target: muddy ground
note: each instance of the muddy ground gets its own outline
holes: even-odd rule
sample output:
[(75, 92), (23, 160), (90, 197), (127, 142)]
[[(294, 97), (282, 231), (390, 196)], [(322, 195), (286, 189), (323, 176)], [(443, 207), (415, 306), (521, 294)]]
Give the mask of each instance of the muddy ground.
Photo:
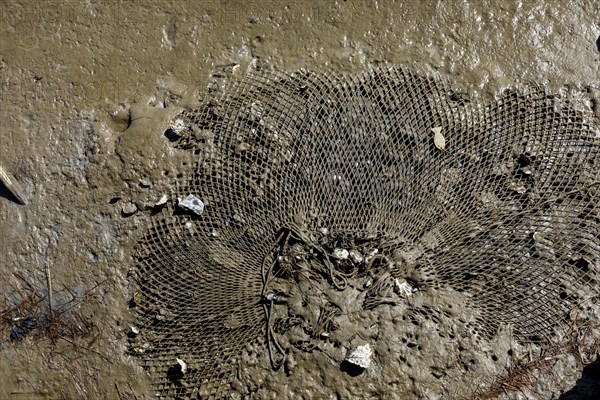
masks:
[[(0, 164), (19, 180), (29, 203), (20, 206), (5, 188), (0, 189), (0, 299), (4, 310), (1, 341), (0, 399), (152, 398), (146, 373), (126, 351), (132, 317), (127, 305), (135, 293), (127, 276), (132, 264), (132, 249), (152, 215), (148, 208), (169, 189), (169, 177), (177, 174), (180, 163), (163, 134), (168, 118), (182, 106), (195, 106), (214, 80), (210, 73), (242, 74), (255, 68), (276, 68), (290, 72), (300, 68), (334, 71), (353, 71), (380, 64), (406, 65), (416, 72), (441, 74), (465, 90), (484, 98), (515, 82), (538, 82), (558, 91), (566, 85), (588, 92), (591, 98), (600, 96), (600, 10), (595, 1), (365, 1), (210, 1), (138, 2), (120, 1), (0, 1)], [(535, 373), (531, 388), (502, 395), (508, 398), (587, 398), (575, 382), (598, 373), (593, 369), (583, 369), (574, 356), (562, 355), (549, 367)], [(387, 391), (366, 381), (338, 394), (342, 398), (443, 398), (462, 392), (462, 387), (450, 388), (445, 392), (428, 389), (427, 378), (413, 377), (422, 387), (400, 385)], [(297, 380), (291, 385), (298, 397), (319, 398), (319, 384), (335, 384), (335, 374), (319, 380)], [(285, 378), (257, 376), (266, 389), (262, 396), (285, 398)], [(296, 376), (313, 376), (323, 361), (297, 360)], [(492, 370), (501, 375), (511, 360), (506, 349), (500, 347)], [(494, 377), (473, 377), (472, 381), (492, 382)], [(48, 285), (52, 288), (52, 309), (48, 308)], [(10, 333), (23, 339), (11, 342)]]

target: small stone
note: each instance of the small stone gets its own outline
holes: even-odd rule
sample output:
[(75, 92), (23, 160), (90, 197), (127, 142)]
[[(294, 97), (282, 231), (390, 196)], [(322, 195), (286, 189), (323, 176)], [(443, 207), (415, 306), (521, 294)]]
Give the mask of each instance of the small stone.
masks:
[(139, 183), (140, 186), (143, 187), (150, 187), (152, 184), (150, 180), (146, 179), (141, 179)]
[(130, 201), (122, 206), (122, 213), (127, 216), (134, 214), (138, 209), (136, 205)]

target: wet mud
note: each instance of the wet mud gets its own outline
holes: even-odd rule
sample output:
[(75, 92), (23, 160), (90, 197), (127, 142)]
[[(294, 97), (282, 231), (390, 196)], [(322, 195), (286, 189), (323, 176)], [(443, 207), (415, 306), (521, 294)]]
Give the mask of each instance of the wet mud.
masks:
[[(0, 1), (0, 165), (17, 180), (27, 204), (19, 204), (6, 187), (0, 188), (0, 399), (141, 399), (153, 397), (147, 373), (130, 353), (129, 340), (134, 322), (130, 308), (137, 292), (128, 276), (133, 264), (132, 252), (162, 197), (169, 192), (190, 156), (176, 151), (164, 133), (169, 120), (183, 108), (199, 106), (206, 92), (218, 92), (227, 78), (256, 69), (354, 71), (387, 64), (407, 66), (417, 73), (441, 74), (470, 96), (489, 99), (511, 84), (537, 82), (554, 91), (582, 91), (583, 101), (600, 119), (600, 47), (600, 11), (595, 1), (477, 1), (457, 2), (415, 1), (362, 1), (286, 2), (184, 1), (164, 2), (90, 1), (56, 2)], [(252, 394), (253, 398), (371, 398), (375, 399), (464, 398), (487, 388), (491, 398), (517, 399), (594, 398), (595, 358), (582, 359), (563, 349), (535, 358), (537, 349), (516, 344), (509, 329), (503, 330), (492, 340), (482, 340), (470, 330), (471, 310), (453, 308), (461, 294), (448, 290), (411, 290), (411, 306), (401, 306), (392, 286), (389, 304), (377, 304), (372, 311), (346, 310), (335, 318), (337, 326), (326, 323), (313, 332), (294, 325), (286, 329), (298, 331), (294, 343), (284, 343), (293, 350), (284, 367), (273, 373), (268, 354), (249, 348), (244, 355), (244, 367), (234, 385), (237, 398)], [(375, 356), (367, 368), (340, 367), (348, 353), (370, 342)], [(306, 348), (306, 334), (320, 340), (325, 332), (326, 343), (340, 343), (338, 347)], [(530, 381), (518, 389), (512, 380), (501, 381), (519, 368)], [(294, 311), (320, 323), (316, 306)], [(345, 325), (361, 332), (355, 338), (344, 337)], [(357, 299), (364, 303), (365, 289), (356, 290)], [(278, 308), (279, 317), (289, 315), (288, 310)]]

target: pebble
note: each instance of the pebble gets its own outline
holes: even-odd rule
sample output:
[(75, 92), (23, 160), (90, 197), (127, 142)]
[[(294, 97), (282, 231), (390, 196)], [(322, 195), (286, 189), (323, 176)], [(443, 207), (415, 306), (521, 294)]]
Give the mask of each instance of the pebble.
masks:
[(130, 215), (134, 214), (138, 209), (136, 205), (134, 203), (130, 202), (126, 203), (122, 206), (122, 213), (127, 216)]

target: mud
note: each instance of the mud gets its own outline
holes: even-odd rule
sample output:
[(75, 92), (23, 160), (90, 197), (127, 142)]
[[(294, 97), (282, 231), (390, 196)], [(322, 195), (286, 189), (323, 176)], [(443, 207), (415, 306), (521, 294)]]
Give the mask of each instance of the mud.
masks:
[[(407, 66), (421, 73), (440, 73), (474, 96), (489, 97), (513, 82), (538, 82), (558, 91), (576, 88), (589, 93), (589, 104), (599, 116), (600, 11), (594, 1), (440, 2), (430, 1), (397, 2), (362, 1), (288, 2), (157, 2), (88, 1), (56, 2), (5, 1), (0, 3), (0, 164), (19, 180), (29, 204), (20, 206), (3, 187), (0, 191), (0, 290), (3, 309), (13, 309), (24, 301), (19, 292), (32, 293), (26, 281), (47, 305), (49, 270), (55, 308), (75, 300), (77, 316), (94, 325), (90, 332), (43, 336), (27, 335), (19, 342), (9, 340), (13, 324), (2, 320), (0, 352), (0, 399), (152, 398), (145, 372), (127, 352), (127, 336), (133, 320), (127, 304), (136, 295), (126, 275), (132, 265), (131, 250), (152, 215), (154, 205), (169, 188), (184, 161), (162, 134), (169, 118), (182, 107), (197, 105), (207, 90), (219, 90), (223, 77), (257, 68), (336, 70), (349, 71), (386, 63)], [(355, 313), (346, 323), (364, 327), (363, 340), (375, 337), (375, 352), (390, 359), (375, 359), (373, 367), (354, 377), (338, 368), (347, 348), (341, 347), (329, 353), (296, 351), (287, 367), (273, 374), (266, 355), (248, 351), (247, 366), (236, 386), (241, 393), (254, 393), (257, 398), (446, 398), (465, 396), (508, 371), (510, 363), (536, 351), (515, 345), (507, 331), (491, 342), (482, 342), (469, 333), (467, 310), (449, 310), (455, 292), (416, 292), (412, 301), (435, 311), (440, 333), (429, 328), (432, 317), (384, 304), (373, 314)], [(575, 357), (560, 352), (548, 368), (536, 368), (534, 383), (525, 391), (506, 391), (502, 398), (592, 398), (590, 386), (580, 385), (589, 375)], [(464, 313), (464, 323), (449, 317)], [(361, 344), (342, 337), (345, 346)], [(429, 366), (446, 364), (446, 368), (434, 370)]]

